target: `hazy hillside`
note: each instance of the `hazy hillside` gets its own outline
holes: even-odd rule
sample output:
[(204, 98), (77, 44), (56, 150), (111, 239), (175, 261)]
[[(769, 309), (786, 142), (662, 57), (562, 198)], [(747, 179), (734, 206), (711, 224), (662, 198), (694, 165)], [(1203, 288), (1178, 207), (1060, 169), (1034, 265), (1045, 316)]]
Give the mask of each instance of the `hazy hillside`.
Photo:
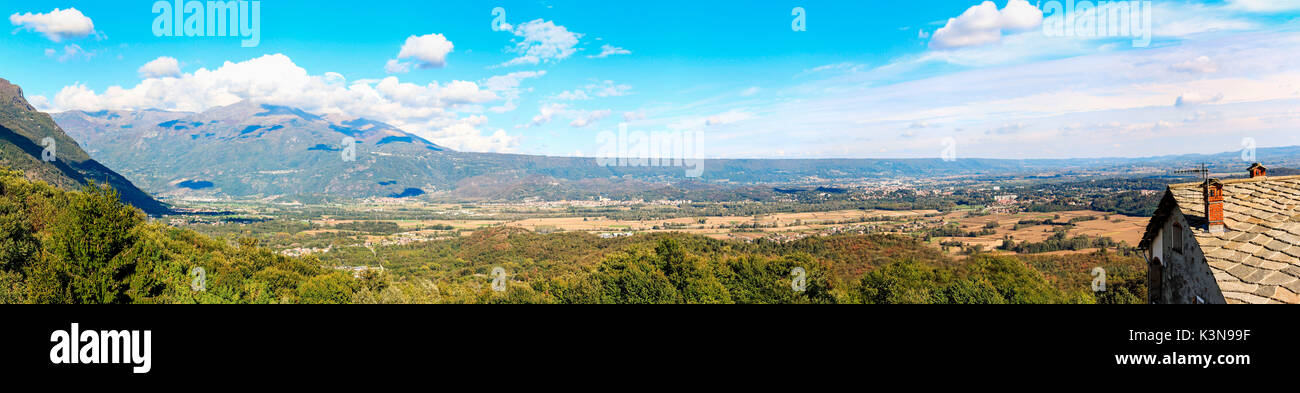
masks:
[[(93, 159), (46, 114), (38, 111), (27, 102), (20, 87), (0, 78), (0, 165), (20, 170), (30, 179), (40, 180), (65, 189), (75, 189), (92, 182), (110, 185), (117, 190), (123, 200), (151, 214), (157, 214), (167, 211), (166, 207), (132, 184), (129, 180)], [(48, 162), (41, 157), (49, 147), (45, 141), (47, 137), (53, 140), (52, 150), (55, 160)]]

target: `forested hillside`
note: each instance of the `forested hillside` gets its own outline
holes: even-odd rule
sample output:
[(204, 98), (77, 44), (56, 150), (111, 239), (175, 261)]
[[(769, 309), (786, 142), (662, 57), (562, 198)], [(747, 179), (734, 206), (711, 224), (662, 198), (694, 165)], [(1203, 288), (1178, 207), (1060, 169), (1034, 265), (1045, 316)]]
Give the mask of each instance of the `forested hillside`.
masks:
[[(22, 172), (0, 169), (0, 303), (264, 303), (285, 302), (322, 303), (351, 301), (356, 281), (348, 274), (321, 268), (317, 261), (284, 257), (250, 244), (232, 245), (188, 231), (149, 222), (140, 210), (120, 202), (113, 188), (92, 184), (83, 191), (65, 191), (41, 182), (27, 181)], [(204, 283), (195, 283), (189, 273), (195, 266), (204, 268)], [(202, 284), (204, 291), (195, 291), (191, 284)]]
[(45, 113), (38, 111), (27, 102), (21, 89), (0, 77), (0, 166), (20, 170), (29, 178), (43, 181), (67, 189), (81, 187), (93, 181), (110, 186), (118, 191), (123, 200), (152, 214), (163, 214), (169, 208), (138, 188), (123, 176), (94, 160)]
[[(1096, 296), (1088, 289), (1088, 264), (1081, 259), (1065, 264), (1037, 257), (1031, 265), (1013, 257), (975, 255), (963, 261), (953, 260), (913, 238), (881, 235), (815, 237), (788, 243), (759, 242), (748, 244), (675, 233), (660, 233), (605, 240), (586, 233), (540, 234), (513, 228), (490, 228), (462, 238), (371, 250), (354, 246), (324, 259), (287, 257), (258, 246), (253, 239), (216, 239), (149, 221), (141, 211), (120, 201), (112, 188), (92, 184), (81, 191), (68, 191), (26, 179), (22, 172), (0, 169), (0, 302), (7, 303), (1060, 303), (1139, 302), (1144, 295), (1139, 264), (1130, 258), (1107, 256), (1107, 269), (1113, 269), (1112, 287), (1123, 288), (1123, 294)], [(387, 268), (359, 273), (325, 267), (348, 251), (370, 253)], [(801, 291), (793, 288), (794, 269), (803, 268)], [(492, 280), (500, 280), (505, 290), (492, 290)], [(507, 274), (493, 275), (495, 267)]]
[[(1051, 257), (1035, 257), (1033, 266), (1018, 257), (977, 254), (959, 262), (909, 236), (847, 235), (808, 238), (788, 243), (760, 242), (748, 244), (677, 233), (653, 233), (624, 238), (602, 239), (587, 233), (539, 234), (516, 228), (492, 228), (462, 238), (371, 250), (358, 247), (336, 249), (323, 259), (327, 264), (358, 259), (350, 253), (371, 254), (388, 268), (383, 274), (397, 287), (366, 295), (365, 301), (386, 302), (667, 303), (1143, 303), (1145, 291), (1140, 258), (1106, 254)], [(1123, 288), (1123, 293), (1092, 293), (1089, 260), (1102, 260), (1112, 287)], [(507, 289), (500, 294), (489, 290), (498, 266), (507, 273)], [(793, 269), (804, 268), (804, 291), (798, 292), (792, 288)], [(419, 287), (439, 289), (432, 292), (412, 291)]]

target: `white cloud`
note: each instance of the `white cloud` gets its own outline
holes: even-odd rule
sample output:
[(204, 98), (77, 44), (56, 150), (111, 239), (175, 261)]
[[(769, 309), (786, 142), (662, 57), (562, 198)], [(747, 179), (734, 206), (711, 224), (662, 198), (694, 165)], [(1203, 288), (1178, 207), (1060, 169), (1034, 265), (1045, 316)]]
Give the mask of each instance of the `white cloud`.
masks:
[(605, 80), (600, 82), (586, 86), (587, 91), (592, 93), (596, 97), (600, 98), (611, 97), (618, 97), (630, 94), (632, 86), (625, 84), (617, 84), (610, 80)]
[(464, 151), (489, 152), (512, 152), (520, 144), (522, 137), (509, 135), (505, 130), (499, 129), (485, 136), (479, 129), (486, 122), (486, 118), (479, 116), (473, 116), (461, 120), (440, 129), (434, 133), (434, 141), (443, 144), (450, 142), (448, 146), (454, 149)]
[(594, 111), (584, 112), (576, 114), (573, 120), (570, 124), (571, 127), (583, 128), (604, 118), (611, 114), (611, 110), (598, 110)]
[(65, 39), (84, 37), (95, 32), (93, 21), (75, 8), (69, 8), (65, 10), (56, 8), (48, 13), (28, 13), (22, 14), (14, 13), (9, 18), (10, 22), (14, 25), (27, 30), (41, 33), (54, 42), (59, 42)]
[(611, 115), (612, 110), (597, 110), (589, 111), (570, 108), (567, 104), (559, 103), (548, 103), (540, 106), (538, 114), (526, 125), (519, 125), (515, 128), (524, 128), (540, 126), (550, 123), (554, 119), (558, 117), (567, 118), (571, 120), (569, 124), (571, 127), (580, 128), (586, 127), (599, 121)]
[(756, 86), (752, 86), (741, 91), (740, 94), (743, 97), (749, 97), (753, 96), (757, 94), (761, 91), (761, 88)]
[(518, 53), (519, 56), (502, 64), (502, 66), (511, 66), (525, 64), (536, 65), (543, 62), (553, 62), (563, 60), (574, 54), (581, 35), (568, 31), (565, 27), (557, 25), (550, 21), (545, 21), (538, 19), (517, 26), (512, 30), (513, 34), (520, 38), (509, 52)]
[(1228, 0), (1228, 8), (1250, 12), (1268, 13), (1292, 11), (1300, 10), (1300, 2), (1292, 0)]
[(644, 111), (639, 110), (637, 111), (629, 111), (623, 113), (623, 117), (625, 122), (630, 122), (638, 120), (641, 120), (646, 118)]
[(1027, 124), (1021, 123), (1007, 123), (996, 127), (986, 132), (986, 134), (999, 134), (1003, 135), (1012, 134), (1016, 134), (1028, 128)]
[(1007, 4), (1002, 10), (1002, 28), (1009, 31), (1018, 32), (1030, 31), (1041, 26), (1043, 17), (1042, 12), (1039, 8), (1031, 4), (1026, 0), (1009, 0)]
[(395, 59), (391, 59), (386, 62), (384, 69), (386, 73), (393, 74), (404, 73), (408, 73), (411, 69), (411, 63), (407, 62), (402, 62)]
[[(1300, 37), (1283, 30), (1196, 36), (1176, 44), (1129, 50), (1091, 51), (1030, 61), (1001, 62), (999, 67), (979, 67), (925, 76), (934, 68), (925, 65), (915, 66), (922, 78), (898, 72), (894, 63), (850, 73), (820, 73), (781, 91), (789, 99), (747, 103), (746, 111), (755, 114), (755, 119), (709, 128), (702, 143), (711, 149), (707, 154), (722, 157), (773, 156), (778, 148), (795, 157), (937, 157), (942, 147), (932, 137), (953, 136), (960, 140), (964, 157), (1019, 158), (1141, 156), (1231, 151), (1244, 133), (1260, 139), (1262, 145), (1300, 144), (1300, 137), (1292, 137), (1300, 120), (1265, 121), (1300, 106), (1300, 72), (1280, 65), (1300, 62)], [(655, 107), (653, 121), (637, 127), (649, 128), (658, 123), (704, 126), (696, 117), (726, 111), (732, 103), (703, 100), (675, 107)], [(1034, 33), (1005, 36), (1002, 45), (925, 53), (946, 54), (979, 49), (991, 54), (1049, 38)], [(1217, 66), (1217, 72), (1191, 76), (1170, 67), (1206, 56)], [(1151, 134), (1160, 120), (1177, 126), (1160, 128), (1161, 135), (1178, 136), (1176, 144), (1157, 139)], [(1027, 125), (1022, 131), (998, 134), (987, 131), (1018, 124)], [(1099, 118), (1118, 124), (1110, 129), (1091, 126)], [(1068, 134), (1064, 131), (1069, 124), (1088, 124)], [(882, 146), (891, 146), (888, 154), (874, 153)], [(1062, 45), (1089, 40), (1056, 40)], [(912, 124), (924, 127), (906, 136)], [(1173, 108), (1181, 95), (1184, 107)], [(826, 70), (851, 68), (844, 64)], [(1204, 119), (1190, 124), (1186, 119)]]
[(616, 47), (608, 44), (601, 45), (601, 52), (596, 55), (591, 55), (587, 57), (592, 58), (604, 58), (613, 55), (626, 55), (631, 54), (631, 51), (625, 49), (620, 47)]
[(862, 64), (847, 62), (838, 63), (828, 64), (804, 70), (797, 74), (795, 78), (822, 74), (831, 74), (852, 73), (856, 73), (863, 70), (866, 66)]
[(1009, 0), (1006, 6), (1000, 11), (992, 1), (986, 1), (976, 6), (972, 6), (956, 18), (950, 18), (944, 26), (934, 32), (929, 45), (933, 49), (946, 49), (985, 45), (1000, 42), (1004, 32), (1025, 32), (1041, 26), (1043, 18), (1042, 11), (1025, 0)]
[(1224, 6), (1211, 6), (1203, 4), (1189, 3), (1182, 4), (1172, 3), (1167, 4), (1161, 3), (1160, 7), (1152, 12), (1153, 21), (1152, 26), (1154, 35), (1160, 37), (1184, 38), (1195, 35), (1208, 32), (1233, 31), (1242, 31), (1258, 29), (1259, 24)]
[(1213, 95), (1204, 95), (1194, 92), (1190, 92), (1181, 94), (1175, 101), (1175, 106), (1180, 107), (1193, 106), (1202, 104), (1213, 103), (1221, 101), (1224, 97), (1222, 93), (1220, 93)]
[[(512, 111), (517, 108), (516, 101), (525, 90), (520, 88), (521, 82), (527, 79), (540, 77), (546, 75), (547, 71), (521, 71), (499, 76), (494, 76), (487, 79), (483, 84), (484, 88), (494, 93), (506, 100), (505, 104), (487, 109), (497, 114)], [(531, 91), (531, 88), (526, 90)]]
[(59, 52), (54, 49), (46, 49), (44, 52), (45, 56), (56, 59), (60, 62), (82, 58), (88, 60), (96, 55), (96, 53), (92, 51), (86, 51), (80, 46), (76, 44), (69, 44), (64, 46), (63, 51)]
[(389, 73), (405, 73), (410, 71), (412, 63), (400, 61), (406, 59), (412, 59), (415, 66), (423, 69), (444, 67), (446, 63), (446, 56), (454, 50), (454, 45), (441, 34), (429, 34), (421, 36), (410, 35), (402, 46), (396, 59), (390, 59), (385, 66), (385, 71)]
[(567, 110), (567, 104), (551, 103), (540, 106), (539, 114), (534, 117), (527, 127), (544, 125), (550, 122), (555, 115), (565, 113)]
[(726, 112), (706, 117), (704, 124), (710, 126), (725, 125), (754, 118), (752, 113), (740, 110), (731, 110)]
[(555, 100), (569, 101), (588, 100), (592, 98), (586, 94), (585, 90), (577, 89), (573, 90), (564, 91), (556, 95), (551, 97), (551, 98)]
[(1170, 70), (1193, 74), (1205, 74), (1214, 73), (1219, 70), (1219, 66), (1207, 56), (1200, 56), (1198, 58), (1174, 64), (1170, 66)]
[(139, 68), (138, 72), (141, 78), (145, 79), (149, 78), (176, 77), (181, 75), (178, 61), (174, 58), (166, 56), (162, 56), (149, 62)]
[(294, 107), (315, 113), (367, 118), (384, 122), (444, 146), (459, 150), (480, 151), (510, 151), (520, 140), (500, 130), (486, 135), (481, 129), (488, 120), (480, 115), (461, 117), (456, 112), (503, 99), (497, 94), (519, 86), (500, 79), (486, 81), (487, 89), (469, 81), (433, 82), (426, 85), (400, 82), (396, 77), (347, 83), (342, 75), (333, 72), (313, 76), (283, 54), (273, 54), (236, 63), (226, 62), (214, 71), (203, 68), (174, 77), (144, 79), (134, 87), (111, 86), (100, 94), (81, 84), (64, 87), (52, 100), (52, 111), (73, 110), (95, 111), (103, 109), (126, 110), (155, 109), (197, 112), (246, 100)]
[(595, 82), (578, 89), (564, 91), (551, 97), (552, 100), (572, 101), (589, 100), (595, 98), (601, 98), (625, 96), (631, 94), (632, 86), (625, 84), (618, 84), (610, 80), (604, 80)]
[(50, 104), (48, 98), (42, 95), (34, 95), (26, 97), (29, 103), (38, 110), (43, 112), (47, 112), (51, 111)]

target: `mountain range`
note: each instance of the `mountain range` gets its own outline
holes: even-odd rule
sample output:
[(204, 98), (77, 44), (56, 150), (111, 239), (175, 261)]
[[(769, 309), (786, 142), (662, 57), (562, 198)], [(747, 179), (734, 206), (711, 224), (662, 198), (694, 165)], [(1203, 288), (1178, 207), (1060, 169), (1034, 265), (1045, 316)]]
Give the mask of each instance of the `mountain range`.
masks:
[(122, 200), (141, 209), (150, 214), (159, 214), (169, 211), (167, 206), (159, 202), (133, 184), (126, 178), (91, 158), (74, 139), (65, 133), (48, 114), (36, 110), (25, 98), (21, 88), (4, 79), (0, 79), (0, 165), (23, 172), (29, 180), (39, 180), (64, 189), (77, 189), (91, 183), (106, 184), (116, 189)]
[[(1038, 159), (821, 159), (705, 159), (702, 177), (692, 180), (681, 167), (623, 167), (599, 165), (595, 158), (559, 157), (454, 151), (390, 125), (369, 119), (315, 114), (297, 108), (243, 101), (197, 113), (150, 110), (128, 111), (70, 111), (53, 114), (53, 120), (74, 139), (84, 145), (88, 153), (159, 198), (252, 197), (262, 198), (343, 197), (409, 197), (436, 193), (460, 198), (515, 199), (528, 196), (577, 197), (628, 193), (659, 187), (727, 187), (738, 184), (775, 184), (817, 180), (823, 181), (985, 175), (991, 176), (1061, 174), (1076, 171), (1128, 171), (1136, 167), (1176, 170), (1207, 162), (1212, 169), (1233, 173), (1244, 167), (1238, 152), (1135, 158)], [(1258, 157), (1272, 165), (1300, 165), (1300, 147), (1258, 148)]]

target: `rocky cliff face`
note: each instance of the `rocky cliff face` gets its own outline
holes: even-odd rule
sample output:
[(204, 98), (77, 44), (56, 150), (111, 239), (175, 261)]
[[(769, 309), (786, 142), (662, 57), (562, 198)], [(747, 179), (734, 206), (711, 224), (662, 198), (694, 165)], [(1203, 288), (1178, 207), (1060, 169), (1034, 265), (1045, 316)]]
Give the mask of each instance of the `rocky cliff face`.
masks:
[(77, 189), (92, 182), (109, 185), (117, 190), (123, 201), (139, 208), (150, 214), (164, 214), (168, 208), (134, 185), (124, 177), (94, 160), (46, 114), (38, 111), (26, 100), (20, 87), (0, 77), (0, 165), (23, 172), (29, 179), (42, 181), (66, 189)]

